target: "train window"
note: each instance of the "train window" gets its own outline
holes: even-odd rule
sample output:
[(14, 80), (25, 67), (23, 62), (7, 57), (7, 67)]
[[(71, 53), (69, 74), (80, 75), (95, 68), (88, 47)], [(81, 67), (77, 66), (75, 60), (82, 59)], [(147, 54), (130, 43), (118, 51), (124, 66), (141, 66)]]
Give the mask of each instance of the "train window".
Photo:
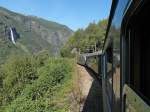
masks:
[(150, 91), (149, 87), (150, 83), (150, 51), (149, 47), (150, 43), (150, 32), (149, 28), (150, 20), (149, 14), (150, 6), (148, 5), (146, 6), (145, 6), (137, 13), (134, 16), (130, 22), (129, 29), (128, 27), (129, 31), (128, 34), (129, 34), (126, 45), (127, 45), (127, 51), (128, 57), (126, 57), (126, 60), (129, 60), (127, 65), (126, 66), (128, 69), (129, 73), (129, 77), (126, 78), (126, 82), (138, 92), (146, 101), (149, 101), (150, 99)]

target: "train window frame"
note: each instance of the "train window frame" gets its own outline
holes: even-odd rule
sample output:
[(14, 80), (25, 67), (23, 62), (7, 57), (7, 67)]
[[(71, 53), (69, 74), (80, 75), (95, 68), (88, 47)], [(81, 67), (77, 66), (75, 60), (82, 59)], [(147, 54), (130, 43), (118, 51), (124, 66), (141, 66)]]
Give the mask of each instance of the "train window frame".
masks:
[[(106, 90), (108, 94), (109, 98), (109, 102), (112, 110), (113, 108), (113, 42), (111, 37), (111, 40), (108, 46), (107, 47), (105, 55), (105, 60), (106, 58), (105, 62), (106, 60), (105, 64), (106, 62), (105, 68), (106, 66), (106, 74), (105, 78), (108, 83), (110, 80), (108, 82), (109, 73), (108, 75), (108, 66), (110, 65), (110, 68), (109, 69), (112, 69), (110, 71), (112, 72), (110, 73), (111, 79), (111, 86), (107, 87), (109, 86), (106, 84)], [(110, 87), (111, 90), (109, 92), (108, 89)], [(111, 63), (111, 66), (110, 64), (107, 63)], [(109, 93), (110, 92), (112, 93)]]
[[(150, 93), (150, 90), (148, 90), (148, 87), (145, 87), (146, 85), (144, 81), (146, 76), (147, 77), (150, 78), (150, 77), (147, 72), (143, 72), (146, 71), (148, 71), (148, 64), (145, 65), (146, 66), (145, 68), (143, 67), (145, 63), (146, 63), (146, 59), (144, 59), (147, 56), (143, 56), (143, 54), (148, 54), (148, 50), (146, 51), (145, 51), (142, 49), (147, 47), (146, 46), (148, 40), (150, 42), (150, 38), (149, 40), (145, 37), (148, 33), (148, 29), (145, 28), (144, 25), (146, 26), (146, 24), (150, 23), (150, 21), (147, 20), (149, 19), (142, 18), (143, 15), (148, 13), (147, 8), (148, 8), (149, 10), (150, 6), (146, 4), (146, 6), (143, 6), (140, 11), (136, 12), (133, 16), (129, 21), (129, 23), (126, 29), (126, 33), (124, 37), (122, 37), (122, 55), (122, 63), (125, 63), (121, 65), (123, 66), (122, 72), (124, 81), (124, 83), (128, 85), (149, 105), (150, 105), (150, 94), (149, 96), (146, 92)], [(148, 59), (147, 58), (148, 62), (150, 62), (150, 59)], [(145, 90), (142, 88), (146, 88)], [(145, 41), (144, 39), (142, 38), (145, 38)], [(145, 29), (140, 29), (143, 28)], [(147, 41), (146, 40), (147, 39)]]

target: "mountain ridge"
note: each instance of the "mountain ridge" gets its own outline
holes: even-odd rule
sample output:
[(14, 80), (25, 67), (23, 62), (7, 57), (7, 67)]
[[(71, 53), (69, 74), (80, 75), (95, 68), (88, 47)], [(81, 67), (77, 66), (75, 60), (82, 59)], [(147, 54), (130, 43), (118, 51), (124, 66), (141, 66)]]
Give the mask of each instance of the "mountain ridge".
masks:
[(4, 11), (8, 12), (22, 16), (34, 18), (38, 19), (42, 19), (42, 20), (56, 24), (60, 25), (64, 27), (69, 28), (73, 33), (73, 30), (67, 26), (61, 23), (55, 22), (56, 21), (51, 21), (47, 19), (40, 17), (32, 15), (28, 15), (17, 12), (13, 11), (10, 10), (1, 6), (0, 7), (0, 11)]
[[(36, 16), (29, 16), (14, 12), (2, 7), (0, 7), (0, 45), (2, 41), (5, 41), (6, 43), (12, 47), (17, 47), (24, 51), (28, 51), (31, 53), (36, 53), (42, 50), (48, 50), (49, 54), (53, 56), (58, 56), (61, 47), (68, 39), (73, 33), (73, 29), (72, 31), (68, 26), (60, 24), (59, 23), (47, 20), (44, 19)], [(8, 40), (10, 42), (10, 28), (13, 28), (16, 41), (16, 45), (10, 45), (10, 43), (8, 44)], [(7, 52), (11, 52), (8, 50), (10, 50), (8, 46), (6, 47), (5, 45)], [(1, 50), (5, 52), (3, 49), (0, 49), (1, 52)], [(0, 56), (1, 58), (1, 54)]]

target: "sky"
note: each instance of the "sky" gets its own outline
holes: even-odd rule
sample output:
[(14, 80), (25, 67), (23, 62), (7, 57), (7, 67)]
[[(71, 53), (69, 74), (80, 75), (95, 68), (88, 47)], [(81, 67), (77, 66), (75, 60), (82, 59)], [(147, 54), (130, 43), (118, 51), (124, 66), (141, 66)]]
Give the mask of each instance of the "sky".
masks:
[(67, 26), (73, 30), (77, 30), (79, 28), (86, 28), (90, 22), (98, 22), (98, 21), (109, 17), (109, 14), (112, 0), (0, 0), (0, 6), (1, 6), (13, 11), (27, 15), (32, 15), (40, 17), (48, 20), (57, 22)]

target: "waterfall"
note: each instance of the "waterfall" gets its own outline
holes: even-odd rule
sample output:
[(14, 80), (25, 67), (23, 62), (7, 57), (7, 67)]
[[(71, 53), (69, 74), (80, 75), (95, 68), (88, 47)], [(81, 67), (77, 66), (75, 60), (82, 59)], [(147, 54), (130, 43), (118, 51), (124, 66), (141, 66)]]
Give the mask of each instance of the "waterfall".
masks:
[(12, 28), (10, 28), (10, 34), (12, 43), (15, 44), (16, 43), (14, 38), (14, 34)]

